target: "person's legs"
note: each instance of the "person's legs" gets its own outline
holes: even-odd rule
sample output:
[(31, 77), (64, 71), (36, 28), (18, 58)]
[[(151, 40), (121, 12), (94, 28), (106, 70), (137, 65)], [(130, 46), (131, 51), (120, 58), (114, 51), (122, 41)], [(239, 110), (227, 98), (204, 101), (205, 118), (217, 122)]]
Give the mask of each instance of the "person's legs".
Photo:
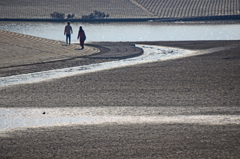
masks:
[(80, 45), (82, 46), (82, 49), (84, 49), (84, 41), (81, 37), (80, 41)]
[(68, 44), (68, 35), (66, 35), (66, 44)]
[(71, 33), (69, 36), (69, 47), (71, 43)]
[(82, 47), (84, 50), (84, 39), (82, 43)]
[[(66, 44), (70, 44), (69, 45), (71, 44), (71, 35), (66, 35)], [(68, 42), (69, 42), (70, 43), (68, 43)]]

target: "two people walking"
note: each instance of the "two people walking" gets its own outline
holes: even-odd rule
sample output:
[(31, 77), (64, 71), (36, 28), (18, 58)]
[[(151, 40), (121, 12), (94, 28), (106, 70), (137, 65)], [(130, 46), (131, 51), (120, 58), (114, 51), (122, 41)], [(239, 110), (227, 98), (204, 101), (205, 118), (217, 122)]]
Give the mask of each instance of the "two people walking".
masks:
[[(65, 26), (64, 35), (66, 35), (66, 44), (70, 46), (71, 42), (71, 34), (73, 34), (73, 31), (71, 25), (70, 27), (70, 22), (67, 22), (67, 25)], [(84, 41), (86, 40), (86, 36), (84, 30), (83, 31), (82, 26), (80, 26), (78, 35), (77, 39), (80, 39), (80, 45), (82, 48), (83, 50), (84, 48)]]

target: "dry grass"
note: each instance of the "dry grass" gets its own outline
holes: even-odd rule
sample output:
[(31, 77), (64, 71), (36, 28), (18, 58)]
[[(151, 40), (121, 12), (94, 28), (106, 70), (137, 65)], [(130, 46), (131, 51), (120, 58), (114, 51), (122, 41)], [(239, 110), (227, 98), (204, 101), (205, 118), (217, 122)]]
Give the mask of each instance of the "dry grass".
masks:
[(148, 10), (152, 13), (160, 18), (167, 17), (189, 17), (208, 16), (231, 15), (239, 15), (239, 0), (176, 0), (135, 0), (136, 2)]
[(44, 0), (39, 1), (37, 0), (22, 0), (20, 4), (14, 0), (5, 0), (0, 2), (1, 9), (0, 14), (0, 18), (51, 18), (50, 14), (56, 11), (57, 12), (68, 14), (75, 14), (75, 18), (82, 18), (82, 15), (88, 15), (96, 10), (103, 12), (110, 15), (110, 18), (134, 18), (149, 17), (148, 13), (143, 11), (129, 0), (100, 0), (102, 1), (96, 0), (67, 0), (69, 1), (63, 0), (50, 0), (52, 1)]
[(58, 12), (68, 14), (75, 14), (75, 18), (80, 18), (84, 15), (88, 15), (96, 10), (110, 14), (110, 18), (159, 18), (182, 17), (190, 17), (207, 16), (230, 15), (240, 15), (239, 7), (240, 9), (240, 4), (239, 0), (173, 0), (100, 0), (80, 0), (82, 1), (74, 0), (50, 0), (52, 1), (44, 0), (23, 0), (19, 1), (13, 0), (2, 0), (0, 3), (1, 8), (0, 13), (0, 18), (51, 18), (50, 14), (54, 12)]
[(88, 15), (95, 10), (103, 12), (110, 15), (110, 18), (159, 18), (182, 17), (192, 17), (207, 16), (230, 15), (240, 15), (240, 4), (239, 0), (100, 0), (102, 1), (96, 0), (67, 0), (50, 0), (52, 1), (44, 0), (23, 0), (19, 1), (13, 0), (2, 0), (0, 3), (1, 10), (0, 11), (0, 18), (51, 18), (50, 15), (51, 13), (56, 12), (68, 14), (75, 14), (75, 18), (82, 18), (82, 15)]

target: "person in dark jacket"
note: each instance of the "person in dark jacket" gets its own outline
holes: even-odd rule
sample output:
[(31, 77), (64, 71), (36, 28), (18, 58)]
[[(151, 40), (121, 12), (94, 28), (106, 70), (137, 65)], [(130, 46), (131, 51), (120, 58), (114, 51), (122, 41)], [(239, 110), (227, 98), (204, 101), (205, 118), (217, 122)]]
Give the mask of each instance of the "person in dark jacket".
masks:
[(78, 39), (80, 38), (80, 45), (82, 48), (83, 50), (84, 48), (84, 41), (86, 40), (86, 36), (84, 30), (83, 31), (82, 26), (80, 26), (78, 36), (77, 40)]

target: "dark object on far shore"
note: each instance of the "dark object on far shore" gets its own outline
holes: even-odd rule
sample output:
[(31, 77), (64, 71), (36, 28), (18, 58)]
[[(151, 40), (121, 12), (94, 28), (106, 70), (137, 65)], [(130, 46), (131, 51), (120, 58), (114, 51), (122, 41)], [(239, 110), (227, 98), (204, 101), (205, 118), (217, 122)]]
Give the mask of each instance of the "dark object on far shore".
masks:
[(68, 14), (67, 19), (74, 18), (75, 15), (74, 14), (70, 15), (72, 14)]
[(51, 14), (52, 19), (53, 18), (64, 19), (65, 18), (65, 14), (63, 13), (53, 12), (55, 13)]
[(94, 13), (92, 13), (88, 15), (84, 15), (83, 14), (82, 19), (95, 19), (108, 18), (109, 16), (109, 14), (105, 14), (104, 12), (96, 11), (95, 9)]

